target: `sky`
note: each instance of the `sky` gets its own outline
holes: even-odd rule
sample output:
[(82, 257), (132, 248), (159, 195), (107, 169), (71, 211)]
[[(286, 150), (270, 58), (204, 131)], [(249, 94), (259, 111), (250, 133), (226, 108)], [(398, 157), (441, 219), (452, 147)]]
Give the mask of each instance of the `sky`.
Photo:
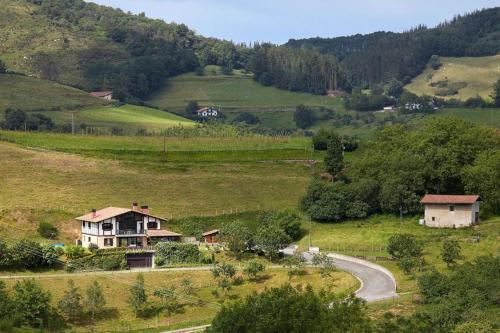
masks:
[(331, 37), (378, 31), (403, 31), (422, 23), (430, 27), (461, 14), (477, 9), (500, 6), (500, 0), (301, 0), (140, 0), (92, 0), (93, 2), (118, 8), (135, 13), (145, 12), (148, 17), (162, 19), (168, 22), (184, 23), (201, 35), (247, 43), (257, 41), (263, 42), (284, 43), (290, 38)]

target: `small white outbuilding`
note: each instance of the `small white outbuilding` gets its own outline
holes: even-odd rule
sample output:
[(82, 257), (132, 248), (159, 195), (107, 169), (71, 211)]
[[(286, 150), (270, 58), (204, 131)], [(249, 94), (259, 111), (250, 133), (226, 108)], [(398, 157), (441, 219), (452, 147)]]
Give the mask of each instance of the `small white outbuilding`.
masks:
[(421, 204), (423, 204), (425, 208), (425, 214), (423, 224), (430, 227), (447, 228), (458, 228), (467, 227), (479, 223), (480, 199), (479, 195), (435, 195), (427, 194), (421, 200)]

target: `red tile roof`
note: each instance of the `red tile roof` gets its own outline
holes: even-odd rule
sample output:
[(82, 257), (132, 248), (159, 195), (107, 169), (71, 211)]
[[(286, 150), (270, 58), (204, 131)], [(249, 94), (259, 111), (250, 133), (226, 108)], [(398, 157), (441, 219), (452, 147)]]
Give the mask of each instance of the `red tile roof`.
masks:
[(473, 204), (479, 200), (479, 195), (435, 195), (427, 194), (419, 201), (423, 204)]
[(183, 235), (176, 233), (169, 230), (162, 230), (148, 229), (147, 231), (147, 235), (150, 237), (170, 237), (174, 236), (175, 237), (179, 237)]
[(97, 92), (92, 92), (89, 94), (95, 97), (105, 97), (112, 94), (112, 91), (101, 91)]
[(91, 212), (82, 216), (76, 218), (76, 220), (92, 222), (100, 222), (129, 212), (133, 212), (141, 214), (147, 216), (156, 218), (165, 221), (166, 219), (136, 210), (124, 208), (114, 207), (108, 207), (103, 209), (96, 211), (95, 215)]
[(216, 229), (212, 230), (202, 233), (202, 236), (207, 236), (214, 235), (219, 233), (219, 229)]

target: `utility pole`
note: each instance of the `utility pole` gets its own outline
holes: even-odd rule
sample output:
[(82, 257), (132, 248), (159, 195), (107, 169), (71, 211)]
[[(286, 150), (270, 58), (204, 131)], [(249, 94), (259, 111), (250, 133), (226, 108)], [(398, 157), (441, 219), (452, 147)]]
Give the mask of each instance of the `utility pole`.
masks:
[(74, 125), (74, 112), (75, 111), (71, 112), (71, 117), (72, 115), (71, 119), (72, 117), (72, 133), (74, 136), (74, 128), (75, 130)]

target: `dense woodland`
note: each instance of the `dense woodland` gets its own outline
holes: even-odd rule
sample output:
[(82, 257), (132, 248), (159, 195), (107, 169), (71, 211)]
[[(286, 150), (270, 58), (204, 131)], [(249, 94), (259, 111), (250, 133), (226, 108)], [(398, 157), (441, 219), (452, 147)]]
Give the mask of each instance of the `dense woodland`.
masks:
[(296, 40), (292, 39), (285, 45), (292, 48), (317, 50), (322, 53), (335, 55), (341, 62), (348, 76), (349, 82), (354, 86), (367, 87), (374, 83), (386, 83), (391, 79), (397, 79), (406, 83), (421, 72), (425, 67), (432, 55), (458, 57), (496, 55), (500, 50), (500, 7), (473, 12), (463, 16), (456, 16), (452, 21), (441, 24), (434, 28), (419, 26), (404, 33), (376, 32), (372, 34), (333, 38), (315, 38)]

